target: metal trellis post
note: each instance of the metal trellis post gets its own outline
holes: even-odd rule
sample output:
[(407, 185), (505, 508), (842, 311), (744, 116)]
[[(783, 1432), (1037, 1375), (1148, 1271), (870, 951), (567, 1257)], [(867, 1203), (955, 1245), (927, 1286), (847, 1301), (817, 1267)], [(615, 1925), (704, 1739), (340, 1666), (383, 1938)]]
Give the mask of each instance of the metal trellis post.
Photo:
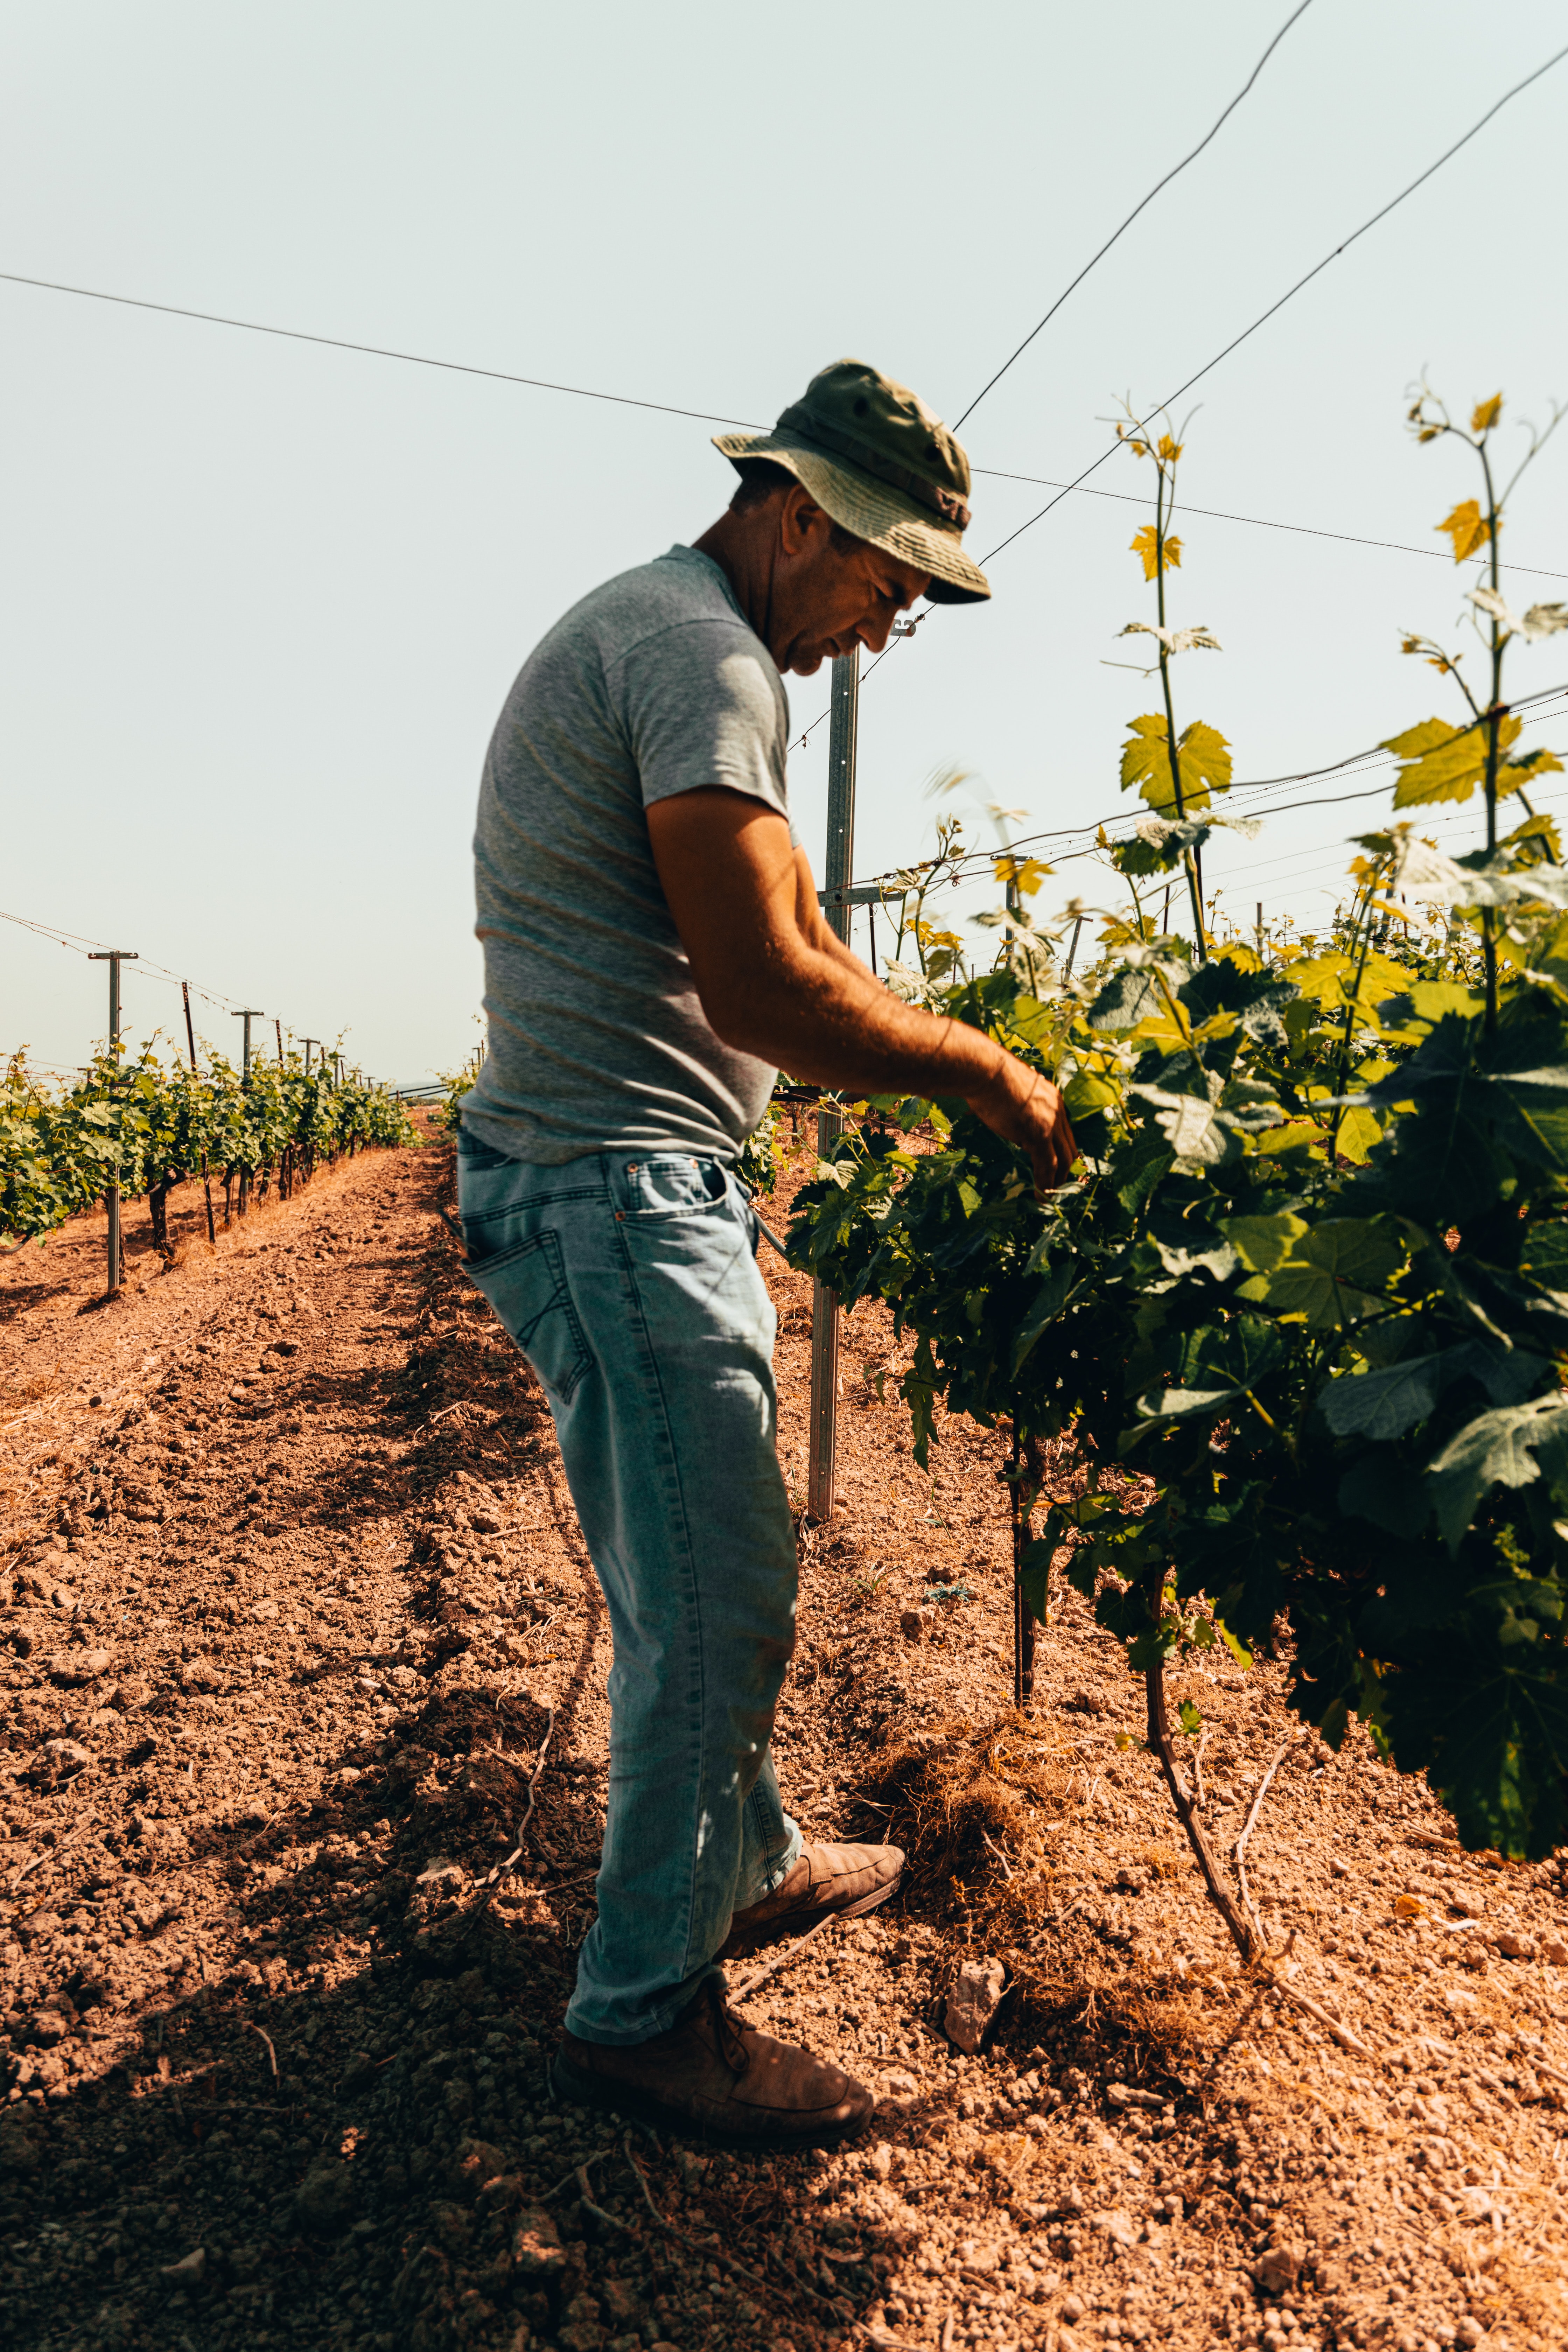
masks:
[[(826, 921), (840, 940), (847, 942), (852, 908), (845, 897), (852, 876), (859, 647), (833, 661), (829, 755), (827, 831), (824, 877)], [(826, 1520), (834, 1507), (838, 1336), (837, 1296), (818, 1282), (814, 1288), (807, 1514), (815, 1520)], [(831, 1160), (843, 1126), (837, 1112), (818, 1113), (819, 1156)]]
[[(216, 1230), (206, 1152), (204, 1145), (200, 1156), (200, 1169), (203, 1183), (209, 1245), (216, 1249)], [(197, 1061), (188, 982), (182, 982), (182, 988), (190, 1063), (193, 1075), (197, 1071)]]
[[(233, 1012), (230, 1016), (239, 1018), (243, 1021), (242, 1069), (242, 1087), (247, 1091), (249, 1085), (251, 1053), (251, 1021), (264, 1016), (258, 1008), (244, 1008)], [(240, 1169), (239, 1192), (239, 1213), (242, 1218), (247, 1214), (251, 1171), (243, 1162)]]
[[(106, 1189), (106, 1206), (108, 1217), (107, 1295), (111, 1295), (121, 1286), (123, 1277), (121, 1223), (121, 1192), (117, 1180)], [(120, 966), (122, 961), (140, 960), (136, 950), (90, 951), (89, 960), (109, 962), (110, 1006), (109, 1034), (111, 1050), (119, 1042), (121, 1032)]]
[(251, 1058), (251, 1021), (264, 1016), (258, 1008), (247, 1008), (232, 1012), (231, 1017), (240, 1018), (244, 1022), (242, 1054), (242, 1083), (248, 1085)]

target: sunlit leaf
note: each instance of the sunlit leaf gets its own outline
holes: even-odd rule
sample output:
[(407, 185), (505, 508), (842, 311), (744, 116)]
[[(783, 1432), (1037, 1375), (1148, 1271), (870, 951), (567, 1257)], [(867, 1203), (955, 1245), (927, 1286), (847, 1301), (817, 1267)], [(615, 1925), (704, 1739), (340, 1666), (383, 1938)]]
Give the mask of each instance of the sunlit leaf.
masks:
[(1448, 516), (1435, 528), (1437, 532), (1448, 534), (1452, 540), (1455, 562), (1459, 562), (1489, 543), (1491, 535), (1490, 523), (1482, 514), (1477, 499), (1472, 499), (1457, 504)]
[[(1151, 524), (1141, 528), (1130, 544), (1131, 550), (1142, 559), (1145, 581), (1153, 581), (1161, 566), (1161, 542), (1154, 526)], [(1179, 537), (1168, 534), (1163, 538), (1163, 562), (1166, 568), (1181, 568), (1183, 543)]]
[(1479, 434), (1488, 431), (1497, 421), (1502, 406), (1502, 396), (1500, 393), (1475, 405), (1470, 422), (1472, 431)]
[[(1405, 807), (1449, 800), (1467, 800), (1484, 779), (1488, 753), (1488, 727), (1484, 720), (1461, 728), (1434, 717), (1382, 743), (1402, 761), (1394, 793), (1394, 806)], [(1498, 727), (1500, 750), (1506, 751), (1519, 737), (1523, 722), (1517, 714), (1504, 714)]]
[(1288, 1258), (1301, 1237), (1310, 1230), (1306, 1221), (1289, 1211), (1268, 1215), (1247, 1215), (1221, 1220), (1221, 1228), (1245, 1266), (1252, 1273), (1269, 1274)]
[(1379, 1119), (1367, 1108), (1353, 1106), (1343, 1110), (1335, 1139), (1335, 1149), (1338, 1155), (1357, 1165), (1364, 1164), (1372, 1150), (1382, 1139), (1383, 1128)]
[(1329, 1219), (1310, 1231), (1275, 1270), (1243, 1286), (1241, 1296), (1265, 1304), (1286, 1319), (1301, 1319), (1310, 1330), (1337, 1329), (1357, 1322), (1384, 1305), (1381, 1287), (1400, 1263), (1400, 1248), (1385, 1231), (1363, 1219)]
[(1233, 771), (1229, 744), (1222, 735), (1203, 722), (1193, 722), (1177, 738), (1176, 762), (1181, 782), (1181, 805), (1178, 809), (1166, 722), (1163, 715), (1148, 714), (1134, 719), (1121, 756), (1121, 780), (1123, 790), (1134, 786), (1157, 814), (1187, 814), (1209, 807), (1211, 791), (1225, 791), (1230, 786)]

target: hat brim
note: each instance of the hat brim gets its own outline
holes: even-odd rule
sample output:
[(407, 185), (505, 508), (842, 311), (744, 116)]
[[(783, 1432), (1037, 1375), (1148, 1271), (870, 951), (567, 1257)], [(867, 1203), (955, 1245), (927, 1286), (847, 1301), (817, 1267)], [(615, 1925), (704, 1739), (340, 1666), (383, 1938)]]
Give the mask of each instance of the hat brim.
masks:
[(748, 458), (767, 459), (790, 470), (832, 520), (857, 536), (930, 575), (926, 597), (933, 604), (963, 604), (987, 600), (992, 593), (986, 577), (963, 551), (958, 532), (942, 526), (912, 499), (838, 457), (827, 455), (792, 431), (776, 428), (770, 432), (735, 433), (713, 437), (713, 446), (735, 465)]

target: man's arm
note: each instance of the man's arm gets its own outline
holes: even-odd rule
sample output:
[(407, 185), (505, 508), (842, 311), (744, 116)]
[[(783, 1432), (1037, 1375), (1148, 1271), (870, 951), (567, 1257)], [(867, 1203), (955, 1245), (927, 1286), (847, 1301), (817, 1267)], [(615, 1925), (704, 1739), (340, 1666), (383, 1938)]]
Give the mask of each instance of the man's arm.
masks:
[(814, 1083), (858, 1094), (891, 1092), (960, 1096), (995, 1132), (1027, 1150), (1040, 1188), (1064, 1181), (1078, 1150), (1058, 1089), (975, 1028), (902, 1003), (837, 940), (822, 919), (806, 858), (792, 848), (785, 819), (754, 798), (717, 787), (679, 794), (650, 805), (647, 815), (655, 863), (706, 1014), (722, 1041)]

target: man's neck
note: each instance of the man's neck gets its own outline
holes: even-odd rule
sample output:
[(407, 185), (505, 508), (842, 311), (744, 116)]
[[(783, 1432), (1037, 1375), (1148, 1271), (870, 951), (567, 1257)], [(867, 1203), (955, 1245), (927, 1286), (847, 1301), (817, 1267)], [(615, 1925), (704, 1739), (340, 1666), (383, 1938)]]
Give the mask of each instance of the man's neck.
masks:
[(723, 572), (744, 618), (777, 660), (768, 635), (772, 620), (773, 561), (776, 553), (776, 531), (757, 529), (754, 516), (726, 510), (693, 544), (695, 550), (710, 558)]

